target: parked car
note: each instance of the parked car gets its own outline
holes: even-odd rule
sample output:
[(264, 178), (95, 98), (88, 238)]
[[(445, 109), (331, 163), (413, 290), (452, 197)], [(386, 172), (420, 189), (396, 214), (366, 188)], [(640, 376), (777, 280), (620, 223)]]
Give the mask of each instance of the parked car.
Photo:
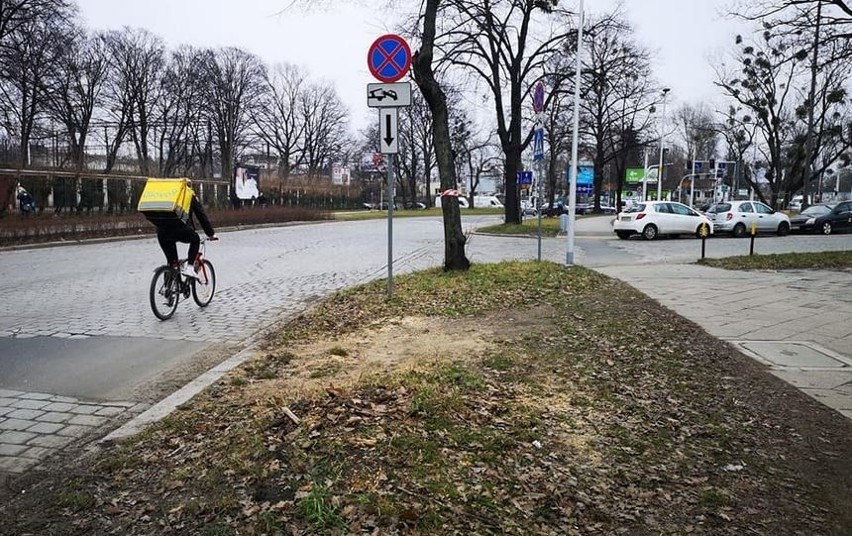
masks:
[(702, 224), (706, 224), (708, 235), (712, 235), (714, 231), (713, 222), (705, 216), (685, 205), (677, 202), (655, 201), (635, 203), (629, 208), (618, 214), (613, 223), (613, 230), (620, 239), (627, 239), (636, 234), (647, 240), (653, 240), (662, 235), (674, 235), (689, 234), (700, 236)]
[(426, 203), (418, 202), (409, 202), (404, 205), (405, 210), (423, 210), (427, 208), (425, 204)]
[(805, 233), (812, 232), (829, 235), (835, 232), (852, 231), (852, 201), (848, 201), (837, 204), (816, 204), (810, 206), (798, 215), (790, 219), (791, 228), (793, 232)]
[[(803, 195), (797, 195), (792, 197), (790, 202), (788, 205), (788, 209), (796, 211), (800, 211), (803, 203), (804, 197)], [(808, 196), (810, 205), (813, 201), (812, 196)]]
[(758, 233), (775, 233), (781, 236), (787, 235), (791, 228), (790, 218), (785, 214), (774, 210), (768, 206), (758, 201), (729, 201), (712, 204), (707, 210), (705, 215), (714, 222), (716, 234), (723, 233), (729, 233), (735, 237), (743, 237), (750, 234), (753, 223)]

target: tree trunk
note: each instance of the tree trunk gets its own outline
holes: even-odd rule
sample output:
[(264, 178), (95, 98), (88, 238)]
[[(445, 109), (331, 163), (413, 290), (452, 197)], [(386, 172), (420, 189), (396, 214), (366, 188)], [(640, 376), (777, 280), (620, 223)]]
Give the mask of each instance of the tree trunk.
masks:
[[(427, 0), (423, 16), (423, 32), (421, 49), (414, 54), (413, 67), (415, 81), (429, 106), (433, 119), (433, 135), (436, 158), (438, 166), (442, 191), (456, 189), (457, 185), (454, 162), (450, 140), (449, 117), (446, 95), (435, 77), (432, 65), (437, 13), (440, 0)], [(442, 199), (442, 210), (444, 223), (445, 249), (444, 271), (466, 270), (471, 266), (465, 254), (464, 248), (466, 241), (462, 228), (458, 197), (448, 196)]]
[(522, 150), (519, 144), (513, 144), (503, 150), (506, 158), (504, 179), (506, 184), (505, 193), (506, 204), (505, 205), (505, 223), (510, 224), (520, 224), (520, 201), (518, 193), (517, 180), (517, 174), (521, 169), (522, 157), (521, 159)]

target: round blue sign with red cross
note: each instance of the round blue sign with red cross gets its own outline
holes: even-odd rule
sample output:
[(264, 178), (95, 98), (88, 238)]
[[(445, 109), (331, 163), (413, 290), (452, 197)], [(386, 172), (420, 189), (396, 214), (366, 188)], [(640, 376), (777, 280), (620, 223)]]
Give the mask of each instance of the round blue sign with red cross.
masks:
[(374, 77), (382, 82), (389, 83), (396, 82), (407, 74), (411, 65), (411, 54), (409, 46), (405, 40), (398, 35), (388, 34), (377, 38), (368, 51), (368, 64), (370, 71)]

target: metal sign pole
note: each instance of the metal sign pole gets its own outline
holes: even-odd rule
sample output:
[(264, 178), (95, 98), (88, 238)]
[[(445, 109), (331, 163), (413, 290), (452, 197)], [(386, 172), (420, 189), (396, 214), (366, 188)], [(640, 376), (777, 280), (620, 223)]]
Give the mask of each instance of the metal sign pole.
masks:
[[(538, 210), (538, 252), (537, 259), (540, 263), (542, 259), (542, 210)], [(538, 197), (540, 204), (543, 197), (543, 183), (542, 162), (540, 159), (537, 163), (538, 183)]]
[(387, 289), (388, 299), (392, 298), (394, 289), (393, 280), (393, 222), (394, 200), (393, 189), (394, 191), (394, 171), (396, 156), (395, 154), (390, 154), (387, 176), (388, 221), (388, 276)]

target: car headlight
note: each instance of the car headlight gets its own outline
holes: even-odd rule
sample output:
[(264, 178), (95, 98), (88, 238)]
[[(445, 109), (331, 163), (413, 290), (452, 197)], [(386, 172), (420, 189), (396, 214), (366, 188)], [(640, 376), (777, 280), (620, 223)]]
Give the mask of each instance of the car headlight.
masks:
[(809, 218), (806, 222), (805, 221), (806, 225), (813, 225), (815, 222), (815, 218)]

